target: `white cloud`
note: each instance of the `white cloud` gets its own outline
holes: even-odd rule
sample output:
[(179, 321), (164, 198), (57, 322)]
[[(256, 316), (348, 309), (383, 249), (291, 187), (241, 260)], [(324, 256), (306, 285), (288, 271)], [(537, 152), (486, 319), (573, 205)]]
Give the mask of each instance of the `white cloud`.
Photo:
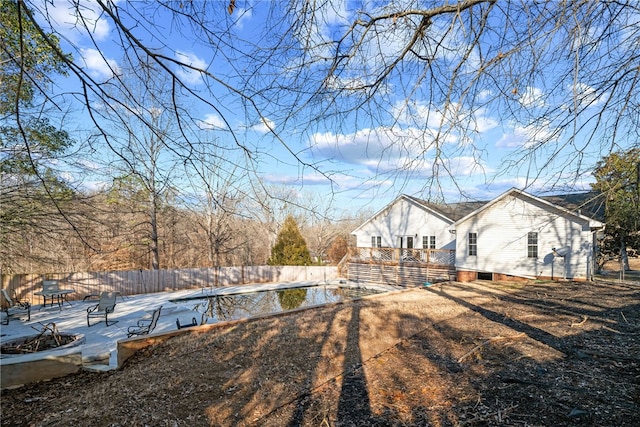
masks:
[(55, 29), (71, 41), (78, 42), (79, 39), (90, 34), (97, 41), (105, 40), (109, 37), (111, 30), (109, 22), (98, 13), (102, 9), (95, 1), (89, 0), (82, 0), (71, 2), (67, 0), (55, 0), (46, 6), (46, 12), (50, 19), (51, 24)]
[(497, 127), (499, 124), (498, 120), (485, 114), (486, 111), (483, 109), (477, 111), (473, 121), (475, 125), (474, 127), (476, 132), (482, 133), (487, 132)]
[(406, 102), (402, 101), (396, 103), (393, 107), (392, 114), (401, 125), (413, 125), (420, 124), (427, 127), (437, 129), (443, 123), (443, 115), (438, 108), (420, 101), (412, 101)]
[[(207, 63), (195, 54), (181, 51), (176, 51), (175, 56), (176, 60), (188, 66), (203, 70), (207, 70)], [(199, 71), (182, 66), (177, 69), (176, 73), (183, 82), (190, 84), (197, 84), (202, 82), (202, 75)]]
[(478, 100), (482, 102), (488, 101), (493, 96), (493, 92), (490, 90), (486, 89), (480, 91), (477, 96), (478, 96)]
[(515, 125), (511, 133), (503, 134), (500, 140), (496, 143), (496, 147), (501, 148), (524, 148), (526, 149), (535, 147), (537, 145), (549, 142), (558, 136), (548, 124), (542, 124), (540, 125)]
[(527, 87), (524, 92), (520, 95), (519, 101), (521, 105), (527, 108), (540, 107), (544, 106), (545, 102), (544, 103), (543, 93), (541, 89), (533, 87)]
[(92, 160), (88, 159), (81, 159), (77, 161), (83, 168), (87, 170), (96, 171), (100, 169), (101, 167), (98, 163)]
[(82, 184), (82, 188), (83, 188), (90, 193), (102, 191), (109, 187), (109, 184), (103, 181), (97, 181), (91, 180), (93, 181), (84, 181)]
[(306, 174), (302, 176), (295, 175), (275, 174), (266, 174), (261, 177), (265, 182), (284, 185), (326, 185), (330, 183), (330, 181), (328, 177), (321, 174), (321, 173), (316, 172), (314, 173)]
[(424, 131), (416, 128), (400, 129), (382, 127), (374, 129), (363, 129), (351, 134), (317, 133), (311, 137), (310, 148), (314, 158), (327, 159), (331, 162), (359, 166), (363, 169), (359, 172), (365, 175), (374, 176), (381, 174), (408, 174), (417, 177), (424, 177), (431, 176), (434, 172), (433, 168), (434, 162), (444, 165), (449, 172), (456, 175), (467, 175), (476, 173), (478, 164), (476, 159), (472, 157), (448, 152), (447, 145), (456, 141), (452, 135), (445, 136), (446, 143), (437, 145), (442, 151), (436, 155), (434, 137), (429, 131)]
[(593, 46), (601, 44), (600, 38), (600, 34), (602, 34), (606, 27), (599, 25), (591, 25), (587, 26), (576, 26), (577, 33), (573, 34), (572, 44), (571, 48), (574, 52), (586, 47), (589, 48), (593, 48)]
[(211, 114), (205, 115), (204, 119), (200, 121), (198, 125), (200, 129), (207, 130), (218, 129), (222, 129), (226, 128), (226, 125), (222, 118), (216, 114)]
[(246, 22), (250, 21), (252, 17), (252, 9), (250, 8), (246, 9), (242, 8), (238, 8), (234, 13), (237, 17), (236, 21), (235, 21), (234, 25), (238, 30), (242, 30), (244, 27)]
[(572, 95), (571, 101), (565, 105), (565, 108), (572, 110), (577, 107), (578, 111), (588, 107), (600, 106), (604, 103), (604, 99), (607, 95), (606, 93), (598, 94), (594, 88), (584, 83), (577, 83), (577, 84), (568, 86), (567, 89)]
[(332, 172), (325, 175), (319, 172), (314, 172), (301, 175), (289, 175), (282, 173), (273, 173), (261, 175), (261, 179), (265, 182), (272, 184), (294, 186), (326, 186), (331, 185), (333, 190), (337, 192), (341, 192), (355, 190), (367, 191), (369, 189), (374, 188), (378, 192), (381, 186), (391, 187), (394, 181), (380, 179), (377, 177), (368, 177), (354, 176), (351, 170), (349, 173)]
[[(350, 14), (346, 8), (346, 2), (321, 2), (315, 7), (309, 8), (302, 2), (294, 2), (298, 8), (295, 12), (295, 19), (299, 19), (302, 24), (299, 31), (295, 33), (301, 45), (305, 46), (308, 56), (315, 58), (327, 58), (332, 56), (331, 49), (333, 38), (333, 31), (338, 27), (345, 27), (349, 25), (349, 18)], [(308, 15), (312, 12), (313, 16)]]
[(403, 157), (402, 152), (402, 135), (395, 135), (390, 128), (378, 128), (376, 129), (363, 129), (351, 134), (337, 134), (332, 132), (318, 133), (311, 136), (310, 146), (314, 156), (371, 168), (374, 164), (384, 158), (393, 158), (397, 159)]
[(453, 157), (442, 160), (451, 174), (451, 175), (459, 177), (462, 176), (470, 176), (475, 175), (479, 172), (486, 172), (487, 168), (477, 159), (473, 157), (469, 156), (463, 156), (459, 157)]
[(95, 78), (101, 78), (106, 80), (121, 72), (120, 68), (115, 60), (103, 57), (100, 51), (90, 48), (88, 49), (80, 49), (80, 53), (85, 66), (87, 67), (89, 74)]
[(625, 23), (620, 31), (618, 43), (618, 47), (621, 51), (626, 52), (628, 56), (636, 55), (638, 47), (637, 45), (638, 33), (640, 26), (640, 11), (636, 8), (625, 8), (621, 21)]
[(539, 187), (532, 187), (532, 183), (531, 180), (525, 177), (509, 177), (507, 178), (495, 179), (488, 183), (478, 183), (466, 191), (470, 194), (474, 194), (479, 199), (489, 200), (498, 196), (511, 188), (524, 189), (529, 192), (535, 192)]
[[(487, 110), (483, 108), (478, 109), (473, 112), (463, 109), (458, 103), (450, 103), (446, 109), (424, 103), (420, 101), (412, 101), (410, 102), (399, 102), (393, 107), (392, 114), (400, 124), (417, 126), (430, 128), (433, 135), (438, 134), (437, 129), (441, 129), (440, 134), (459, 126), (471, 132), (484, 133), (498, 126), (499, 121), (489, 116)], [(447, 142), (455, 142), (451, 140)]]
[(272, 120), (262, 117), (260, 123), (255, 125), (251, 127), (251, 130), (264, 134), (271, 132), (271, 130), (275, 129), (275, 124)]

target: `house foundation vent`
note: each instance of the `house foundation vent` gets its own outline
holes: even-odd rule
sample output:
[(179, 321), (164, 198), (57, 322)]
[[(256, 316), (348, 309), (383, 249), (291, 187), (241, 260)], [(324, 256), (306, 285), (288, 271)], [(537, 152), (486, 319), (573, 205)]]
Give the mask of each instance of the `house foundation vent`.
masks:
[(489, 272), (478, 272), (477, 275), (477, 279), (480, 280), (492, 281), (493, 279), (493, 273)]

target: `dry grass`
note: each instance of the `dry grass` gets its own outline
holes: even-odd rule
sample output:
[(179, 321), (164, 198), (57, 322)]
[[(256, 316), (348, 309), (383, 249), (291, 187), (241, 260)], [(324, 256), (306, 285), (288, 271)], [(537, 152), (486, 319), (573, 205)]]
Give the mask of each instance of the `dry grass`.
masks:
[(140, 352), (120, 371), (103, 374), (85, 373), (2, 393), (2, 425), (180, 426), (218, 425), (295, 426), (438, 425), (640, 425), (640, 289), (639, 285), (572, 283), (517, 283), (447, 284), (412, 290), (242, 324), (214, 333), (192, 333)]

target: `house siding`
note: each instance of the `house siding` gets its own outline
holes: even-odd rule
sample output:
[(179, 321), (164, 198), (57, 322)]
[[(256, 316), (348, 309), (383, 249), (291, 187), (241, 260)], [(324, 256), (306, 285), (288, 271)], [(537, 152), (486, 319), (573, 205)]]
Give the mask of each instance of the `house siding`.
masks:
[[(592, 257), (592, 235), (587, 221), (529, 198), (510, 195), (456, 225), (457, 246), (456, 251), (456, 268), (460, 271), (481, 271), (519, 276), (569, 278), (589, 277)], [(529, 232), (538, 232), (538, 258), (527, 258), (527, 238)], [(477, 233), (477, 256), (468, 256), (468, 233)], [(569, 255), (563, 259), (553, 256), (552, 248), (559, 248), (568, 245), (571, 249)]]
[(394, 248), (398, 247), (398, 236), (414, 236), (414, 248), (422, 248), (422, 236), (436, 236), (436, 249), (455, 249), (455, 235), (449, 232), (452, 221), (448, 221), (416, 203), (405, 198), (399, 198), (392, 204), (372, 218), (352, 234), (356, 234), (357, 247), (371, 247), (371, 236), (381, 236), (381, 247)]

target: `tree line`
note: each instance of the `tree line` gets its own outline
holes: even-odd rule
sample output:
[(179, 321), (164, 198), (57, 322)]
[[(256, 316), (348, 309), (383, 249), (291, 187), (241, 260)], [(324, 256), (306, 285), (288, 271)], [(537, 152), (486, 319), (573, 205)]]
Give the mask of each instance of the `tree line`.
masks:
[[(21, 206), (3, 204), (0, 211), (3, 215), (2, 273), (34, 273), (147, 269), (165, 269), (249, 265), (308, 265), (337, 263), (345, 255), (350, 232), (363, 220), (363, 216), (337, 219), (315, 216), (310, 210), (290, 209), (286, 217), (270, 215), (269, 206), (250, 206), (242, 201), (235, 203), (232, 209), (220, 209), (213, 212), (188, 208), (164, 201), (158, 205), (156, 220), (157, 246), (152, 241), (149, 220), (144, 204), (148, 199), (142, 194), (123, 193), (121, 188), (94, 194), (72, 193), (64, 201), (58, 200), (65, 212), (73, 212), (73, 219), (68, 222), (54, 208), (49, 198), (31, 196), (29, 201), (41, 214), (31, 216), (28, 223), (15, 224), (3, 220), (9, 215), (22, 216)], [(286, 243), (275, 241), (281, 231), (285, 237), (292, 226), (298, 232), (302, 243), (294, 243), (304, 248), (301, 261), (293, 260), (296, 256), (285, 258), (272, 254), (272, 246), (287, 253)], [(252, 209), (262, 211), (263, 216), (253, 215)]]
[[(236, 24), (253, 10), (229, 7), (219, 2), (56, 2), (4, 0), (0, 6), (0, 268), (5, 272), (194, 266), (266, 263), (284, 217), (295, 216), (313, 257), (322, 258), (344, 225), (357, 220), (335, 210), (330, 195), (301, 195), (288, 188), (267, 186), (260, 176), (260, 165), (270, 154), (268, 148), (241, 135), (231, 118), (244, 114), (247, 123), (264, 125), (272, 139), (291, 155), (285, 160), (336, 185), (336, 177), (348, 179), (354, 171), (332, 169), (335, 163), (314, 150), (319, 134), (331, 136), (335, 154), (344, 142), (337, 134), (369, 140), (357, 166), (371, 172), (361, 184), (362, 191), (398, 191), (410, 180), (419, 176), (421, 198), (442, 201), (445, 186), (463, 191), (454, 159), (470, 162), (467, 169), (486, 173), (486, 183), (509, 172), (526, 183), (567, 189), (595, 169), (596, 187), (607, 194), (608, 243), (621, 255), (638, 237), (638, 144), (639, 115), (638, 52), (640, 7), (634, 2), (528, 2), (476, 0), (408, 2), (364, 3), (347, 12), (343, 2), (258, 2), (248, 7), (267, 8), (268, 24), (256, 31), (257, 42), (237, 37)], [(479, 139), (482, 127), (490, 125), (489, 113), (504, 120), (524, 141), (491, 177), (484, 161), (490, 148)], [(170, 17), (173, 28), (191, 29), (194, 46), (210, 48), (215, 60), (207, 64), (177, 52), (168, 30), (153, 21), (158, 16)], [(116, 63), (104, 53), (98, 36), (99, 22), (109, 27), (122, 58)], [(89, 44), (75, 44), (55, 20), (62, 9)], [(107, 74), (96, 77), (88, 65), (87, 52), (95, 52)], [(217, 113), (216, 124), (204, 123), (194, 104)], [(70, 117), (83, 117), (84, 129), (69, 129)], [(214, 125), (220, 131), (213, 136), (203, 128)], [(292, 146), (287, 138), (311, 142)]]
[[(71, 55), (63, 52), (57, 34), (46, 32), (33, 15), (34, 11), (21, 1), (7, 1), (0, 4), (0, 65), (1, 69), (0, 104), (1, 123), (0, 132), (0, 272), (13, 273), (202, 267), (267, 264), (278, 231), (287, 217), (295, 218), (306, 238), (314, 263), (337, 261), (329, 257), (331, 244), (337, 241), (345, 248), (348, 235), (358, 221), (345, 212), (337, 215), (331, 207), (331, 200), (282, 187), (265, 185), (256, 175), (248, 172), (252, 167), (250, 153), (228, 140), (215, 139), (200, 129), (181, 127), (180, 120), (188, 115), (188, 108), (179, 105), (167, 89), (173, 84), (161, 67), (148, 56), (138, 52), (122, 61), (119, 79), (103, 83), (99, 93), (108, 107), (89, 111), (94, 125), (90, 133), (70, 133), (61, 126), (60, 102), (54, 102), (51, 91), (57, 77), (78, 71)], [(91, 180), (99, 182), (99, 186), (91, 191)], [(80, 73), (88, 80), (80, 85), (87, 89), (89, 75)]]

